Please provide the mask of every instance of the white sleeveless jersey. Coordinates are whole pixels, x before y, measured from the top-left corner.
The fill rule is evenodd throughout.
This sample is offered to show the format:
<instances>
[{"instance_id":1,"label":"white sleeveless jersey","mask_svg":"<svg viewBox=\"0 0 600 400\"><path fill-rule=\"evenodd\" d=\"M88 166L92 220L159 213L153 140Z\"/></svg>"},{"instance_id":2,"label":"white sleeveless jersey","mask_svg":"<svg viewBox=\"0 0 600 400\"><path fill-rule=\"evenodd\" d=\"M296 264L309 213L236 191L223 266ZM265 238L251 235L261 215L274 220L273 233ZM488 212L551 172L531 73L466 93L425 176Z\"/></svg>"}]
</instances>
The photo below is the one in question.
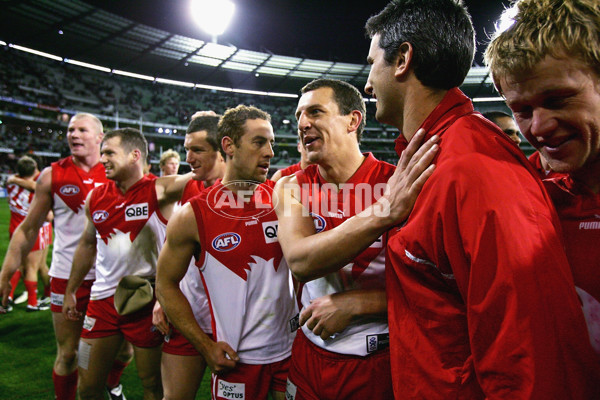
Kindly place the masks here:
<instances>
[{"instance_id":1,"label":"white sleeveless jersey","mask_svg":"<svg viewBox=\"0 0 600 400\"><path fill-rule=\"evenodd\" d=\"M53 205L55 236L51 266L49 273L50 276L62 279L69 279L74 253L86 223L86 217L84 207L86 198L90 190L107 182L104 166L98 162L88 173L74 164L71 156L51 164L51 190ZM95 271L93 267L84 279L88 280L95 280Z\"/></svg>"},{"instance_id":2,"label":"white sleeveless jersey","mask_svg":"<svg viewBox=\"0 0 600 400\"><path fill-rule=\"evenodd\" d=\"M238 202L237 196L218 182L190 201L196 217L202 250L198 263L207 295L213 321L213 334L216 341L226 341L238 354L242 363L250 364L265 364L283 360L291 355L291 348L295 333L290 329L289 322L297 313L297 309L290 272L277 239L277 219L272 207L271 198L273 183L269 181L257 187L250 203Z\"/></svg>"},{"instance_id":3,"label":"white sleeveless jersey","mask_svg":"<svg viewBox=\"0 0 600 400\"><path fill-rule=\"evenodd\" d=\"M125 276L132 275L150 278L154 278L156 274L156 264L159 252L165 240L167 222L161 214L159 210L154 180L144 177L137 182L124 194L117 188L113 180L93 191L89 204L90 211L97 233L96 279L91 290L91 300L98 300L112 296L120 279Z\"/></svg>"},{"instance_id":4,"label":"white sleeveless jersey","mask_svg":"<svg viewBox=\"0 0 600 400\"><path fill-rule=\"evenodd\" d=\"M321 176L316 165L309 166L305 170L295 173L300 187L302 204L311 212L318 232L336 227L374 202L382 195L387 181L396 169L393 165L376 160L369 152L363 163L350 179L341 188L339 192L332 192L326 182ZM338 271L300 285L300 295L302 306L306 307L315 299L323 296L355 289L385 289L385 237L381 237L361 253L350 263ZM347 328L325 341L311 331L304 325L303 332L310 341L321 348L335 353L364 356L369 354L388 344L388 321L380 318L363 318L352 322Z\"/></svg>"}]
</instances>

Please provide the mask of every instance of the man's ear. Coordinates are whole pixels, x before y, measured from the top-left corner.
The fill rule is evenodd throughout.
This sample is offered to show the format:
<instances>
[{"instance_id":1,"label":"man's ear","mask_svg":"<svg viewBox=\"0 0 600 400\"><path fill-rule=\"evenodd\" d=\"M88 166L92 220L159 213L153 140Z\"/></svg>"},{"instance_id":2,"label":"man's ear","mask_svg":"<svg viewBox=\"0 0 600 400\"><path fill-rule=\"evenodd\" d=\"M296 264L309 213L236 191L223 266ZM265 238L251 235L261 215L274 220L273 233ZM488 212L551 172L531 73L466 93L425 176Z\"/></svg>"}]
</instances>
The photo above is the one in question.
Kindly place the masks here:
<instances>
[{"instance_id":1,"label":"man's ear","mask_svg":"<svg viewBox=\"0 0 600 400\"><path fill-rule=\"evenodd\" d=\"M221 145L223 149L227 156L232 157L233 157L235 145L233 139L227 136L224 136L221 141Z\"/></svg>"},{"instance_id":2,"label":"man's ear","mask_svg":"<svg viewBox=\"0 0 600 400\"><path fill-rule=\"evenodd\" d=\"M355 132L359 127L363 119L363 117L362 113L358 110L354 110L350 113L351 117L350 124L348 127L348 132Z\"/></svg>"},{"instance_id":3,"label":"man's ear","mask_svg":"<svg viewBox=\"0 0 600 400\"><path fill-rule=\"evenodd\" d=\"M396 68L395 75L397 78L401 78L405 77L412 66L413 50L412 44L405 42L400 45L396 62Z\"/></svg>"},{"instance_id":4,"label":"man's ear","mask_svg":"<svg viewBox=\"0 0 600 400\"><path fill-rule=\"evenodd\" d=\"M132 150L130 154L131 154L133 162L135 163L139 161L141 158L141 152L139 149L136 149Z\"/></svg>"}]
</instances>

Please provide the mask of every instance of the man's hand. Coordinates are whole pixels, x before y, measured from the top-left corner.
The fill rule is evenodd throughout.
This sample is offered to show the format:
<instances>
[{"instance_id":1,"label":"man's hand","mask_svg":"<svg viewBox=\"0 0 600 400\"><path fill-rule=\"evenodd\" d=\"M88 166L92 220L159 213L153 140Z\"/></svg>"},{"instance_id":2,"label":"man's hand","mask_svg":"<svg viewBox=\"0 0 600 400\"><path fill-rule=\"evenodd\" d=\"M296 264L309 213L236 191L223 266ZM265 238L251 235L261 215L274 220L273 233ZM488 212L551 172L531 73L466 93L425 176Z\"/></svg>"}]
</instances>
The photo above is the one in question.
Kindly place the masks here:
<instances>
[{"instance_id":1,"label":"man's hand","mask_svg":"<svg viewBox=\"0 0 600 400\"><path fill-rule=\"evenodd\" d=\"M311 301L311 304L300 313L299 324L304 325L323 340L327 340L333 335L342 331L349 325L353 318L352 309L350 302L345 300L349 299L340 294L333 294L320 297Z\"/></svg>"},{"instance_id":2,"label":"man's hand","mask_svg":"<svg viewBox=\"0 0 600 400\"><path fill-rule=\"evenodd\" d=\"M169 322L167 317L162 308L162 307L158 301L156 301L153 309L152 320L153 325L164 335L169 335Z\"/></svg>"},{"instance_id":3,"label":"man's hand","mask_svg":"<svg viewBox=\"0 0 600 400\"><path fill-rule=\"evenodd\" d=\"M8 300L12 287L9 280L1 279L0 280L0 295L1 305L5 308L9 307L8 306Z\"/></svg>"},{"instance_id":4,"label":"man's hand","mask_svg":"<svg viewBox=\"0 0 600 400\"><path fill-rule=\"evenodd\" d=\"M435 165L430 165L439 147L436 142L440 139L435 135L421 146L426 133L423 129L419 129L412 138L407 148L403 151L394 174L390 177L385 194L378 202L380 207L377 211L385 213L389 213L390 218L394 221L394 224L400 223L406 219L410 213L419 194L424 184L434 171Z\"/></svg>"},{"instance_id":5,"label":"man's hand","mask_svg":"<svg viewBox=\"0 0 600 400\"><path fill-rule=\"evenodd\" d=\"M234 368L239 360L239 357L236 352L232 349L228 343L220 341L221 342L214 342L203 351L201 352L208 366L213 373L217 375L222 374Z\"/></svg>"},{"instance_id":6,"label":"man's hand","mask_svg":"<svg viewBox=\"0 0 600 400\"><path fill-rule=\"evenodd\" d=\"M76 309L77 301L76 296L73 292L72 294L65 293L62 311L63 315L66 320L75 321L80 320L83 314Z\"/></svg>"}]
</instances>

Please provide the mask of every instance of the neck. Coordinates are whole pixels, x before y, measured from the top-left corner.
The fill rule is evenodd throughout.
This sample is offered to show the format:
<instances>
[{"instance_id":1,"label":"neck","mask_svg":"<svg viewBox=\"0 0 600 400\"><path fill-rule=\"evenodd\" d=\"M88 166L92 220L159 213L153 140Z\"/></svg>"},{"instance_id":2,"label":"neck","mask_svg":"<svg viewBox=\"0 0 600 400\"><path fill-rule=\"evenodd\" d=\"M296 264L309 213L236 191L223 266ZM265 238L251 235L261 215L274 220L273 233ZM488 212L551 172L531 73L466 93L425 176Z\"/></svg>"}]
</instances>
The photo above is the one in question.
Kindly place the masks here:
<instances>
[{"instance_id":1,"label":"neck","mask_svg":"<svg viewBox=\"0 0 600 400\"><path fill-rule=\"evenodd\" d=\"M219 179L223 179L225 174L226 168L226 166L224 162L220 162L216 165L215 165L211 172L211 176L204 180L204 184L206 187L211 186Z\"/></svg>"},{"instance_id":2,"label":"neck","mask_svg":"<svg viewBox=\"0 0 600 400\"><path fill-rule=\"evenodd\" d=\"M88 171L100 162L100 156L98 151L98 154L95 153L92 155L81 157L72 156L72 159L75 165L80 168L87 172Z\"/></svg>"},{"instance_id":3,"label":"neck","mask_svg":"<svg viewBox=\"0 0 600 400\"><path fill-rule=\"evenodd\" d=\"M446 94L448 90L438 90L426 87L420 84L408 87L406 94L402 125L397 127L407 140L409 141L427 118L440 103Z\"/></svg>"},{"instance_id":4,"label":"neck","mask_svg":"<svg viewBox=\"0 0 600 400\"><path fill-rule=\"evenodd\" d=\"M586 165L581 168L577 171L570 174L573 179L574 180L583 184L594 193L596 194L600 193L600 159L590 165Z\"/></svg>"},{"instance_id":5,"label":"neck","mask_svg":"<svg viewBox=\"0 0 600 400\"><path fill-rule=\"evenodd\" d=\"M357 143L355 147L351 150L342 154L336 153L335 157L331 160L324 160L318 163L319 165L319 171L321 175L327 182L338 185L347 182L362 164L365 158L360 151Z\"/></svg>"},{"instance_id":6,"label":"neck","mask_svg":"<svg viewBox=\"0 0 600 400\"><path fill-rule=\"evenodd\" d=\"M141 170L134 172L124 180L115 180L116 186L124 193L128 191L131 187L141 179L143 178L144 174L143 175L143 170L139 169Z\"/></svg>"}]
</instances>

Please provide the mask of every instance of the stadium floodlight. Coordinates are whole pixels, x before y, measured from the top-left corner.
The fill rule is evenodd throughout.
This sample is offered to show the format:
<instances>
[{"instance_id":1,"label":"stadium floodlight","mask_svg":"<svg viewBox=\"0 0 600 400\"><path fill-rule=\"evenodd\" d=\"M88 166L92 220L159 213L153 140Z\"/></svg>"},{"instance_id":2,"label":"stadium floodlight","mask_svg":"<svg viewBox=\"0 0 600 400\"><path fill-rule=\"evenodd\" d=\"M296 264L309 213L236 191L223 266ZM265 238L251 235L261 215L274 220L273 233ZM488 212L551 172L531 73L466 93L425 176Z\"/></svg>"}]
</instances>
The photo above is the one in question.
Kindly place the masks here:
<instances>
[{"instance_id":1,"label":"stadium floodlight","mask_svg":"<svg viewBox=\"0 0 600 400\"><path fill-rule=\"evenodd\" d=\"M216 43L217 36L223 34L230 22L234 14L235 6L233 2L229 0L191 0L190 6L192 16L201 29L210 34L214 43Z\"/></svg>"}]
</instances>

